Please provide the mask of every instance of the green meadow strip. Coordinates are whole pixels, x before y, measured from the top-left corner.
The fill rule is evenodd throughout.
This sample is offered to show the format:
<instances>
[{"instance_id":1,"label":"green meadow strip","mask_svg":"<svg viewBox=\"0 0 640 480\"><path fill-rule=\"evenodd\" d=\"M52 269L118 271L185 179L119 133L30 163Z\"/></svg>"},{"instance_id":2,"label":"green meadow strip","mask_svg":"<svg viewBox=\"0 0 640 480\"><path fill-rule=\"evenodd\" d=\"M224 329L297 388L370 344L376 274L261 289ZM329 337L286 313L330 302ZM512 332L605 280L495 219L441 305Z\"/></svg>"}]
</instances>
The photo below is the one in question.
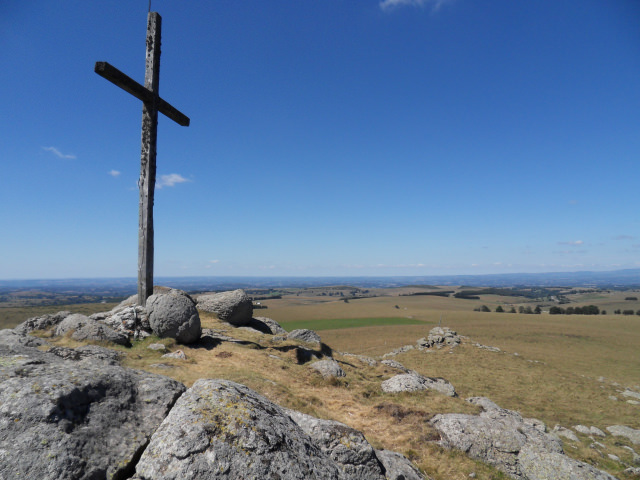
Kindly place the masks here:
<instances>
[{"instance_id":1,"label":"green meadow strip","mask_svg":"<svg viewBox=\"0 0 640 480\"><path fill-rule=\"evenodd\" d=\"M281 322L283 327L290 331L297 329L308 329L317 331L324 330L343 329L365 327L376 326L399 325L410 325L423 324L423 321L415 319L403 317L390 317L386 318L359 318L303 320L297 321Z\"/></svg>"}]
</instances>

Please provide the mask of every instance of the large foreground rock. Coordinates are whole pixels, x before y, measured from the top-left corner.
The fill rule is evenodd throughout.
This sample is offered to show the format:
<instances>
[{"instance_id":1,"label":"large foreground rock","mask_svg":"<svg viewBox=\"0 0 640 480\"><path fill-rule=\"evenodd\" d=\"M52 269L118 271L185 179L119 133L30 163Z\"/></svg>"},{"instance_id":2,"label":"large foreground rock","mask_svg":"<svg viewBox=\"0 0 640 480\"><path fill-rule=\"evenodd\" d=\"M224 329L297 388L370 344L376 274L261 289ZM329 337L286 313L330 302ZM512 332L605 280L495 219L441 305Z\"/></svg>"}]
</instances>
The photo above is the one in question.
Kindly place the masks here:
<instances>
[{"instance_id":1,"label":"large foreground rock","mask_svg":"<svg viewBox=\"0 0 640 480\"><path fill-rule=\"evenodd\" d=\"M251 322L253 314L253 305L251 300L242 289L238 290L207 295L201 295L198 297L197 306L200 310L216 314L218 318L235 326L243 326L247 325Z\"/></svg>"},{"instance_id":2,"label":"large foreground rock","mask_svg":"<svg viewBox=\"0 0 640 480\"><path fill-rule=\"evenodd\" d=\"M165 293L152 294L147 300L146 305L146 310L151 328L155 334L161 337L166 337L175 338L178 343L186 344L195 343L200 339L201 333L201 324L200 319L196 305L192 298L185 292L177 289L172 289Z\"/></svg>"},{"instance_id":3,"label":"large foreground rock","mask_svg":"<svg viewBox=\"0 0 640 480\"><path fill-rule=\"evenodd\" d=\"M384 468L378 459L374 450L362 433L337 421L319 419L296 411L288 410L287 412L299 427L316 442L324 452L328 454L339 466L346 478L353 480L385 480Z\"/></svg>"},{"instance_id":4,"label":"large foreground rock","mask_svg":"<svg viewBox=\"0 0 640 480\"><path fill-rule=\"evenodd\" d=\"M179 400L154 435L136 468L137 478L142 480L223 479L243 480L247 479L326 480L343 478L335 462L312 441L283 409L245 386L226 380L198 380Z\"/></svg>"},{"instance_id":5,"label":"large foreground rock","mask_svg":"<svg viewBox=\"0 0 640 480\"><path fill-rule=\"evenodd\" d=\"M131 475L138 457L152 435L184 388L181 384L170 379L149 373L127 369L100 359L106 350L99 347L86 348L76 356L69 353L74 349L59 349L57 354L34 349L37 344L46 345L42 340L5 330L0 335L0 478L4 480L15 479L61 480L82 479L124 479Z\"/></svg>"},{"instance_id":6,"label":"large foreground rock","mask_svg":"<svg viewBox=\"0 0 640 480\"><path fill-rule=\"evenodd\" d=\"M574 460L564 455L560 441L555 437L540 430L538 421L524 419L516 412L500 408L486 398L477 397L467 400L482 407L484 411L480 415L446 414L437 415L430 421L441 435L441 444L446 447L459 449L472 457L492 465L504 472L512 478L526 480L615 480L614 477L585 463Z\"/></svg>"}]
</instances>

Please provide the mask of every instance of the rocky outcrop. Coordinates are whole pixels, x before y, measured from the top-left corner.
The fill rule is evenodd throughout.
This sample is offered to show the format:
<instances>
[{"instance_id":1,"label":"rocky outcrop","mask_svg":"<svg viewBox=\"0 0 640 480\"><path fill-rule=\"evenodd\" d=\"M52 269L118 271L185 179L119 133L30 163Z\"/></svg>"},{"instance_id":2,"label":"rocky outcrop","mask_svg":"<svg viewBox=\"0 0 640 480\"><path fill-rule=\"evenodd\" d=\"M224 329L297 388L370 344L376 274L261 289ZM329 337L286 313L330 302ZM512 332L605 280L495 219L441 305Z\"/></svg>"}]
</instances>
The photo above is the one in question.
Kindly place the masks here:
<instances>
[{"instance_id":1,"label":"rocky outcrop","mask_svg":"<svg viewBox=\"0 0 640 480\"><path fill-rule=\"evenodd\" d=\"M440 378L431 378L422 376L416 373L409 373L397 375L383 382L381 386L383 391L389 393L411 392L425 390L434 390L445 395L453 397L456 396L454 387L447 380Z\"/></svg>"},{"instance_id":2,"label":"rocky outcrop","mask_svg":"<svg viewBox=\"0 0 640 480\"><path fill-rule=\"evenodd\" d=\"M620 436L629 439L632 443L636 445L640 445L640 429L636 430L627 426L617 425L616 425L605 428L610 433L615 436Z\"/></svg>"},{"instance_id":3,"label":"rocky outcrop","mask_svg":"<svg viewBox=\"0 0 640 480\"><path fill-rule=\"evenodd\" d=\"M405 457L385 451L376 452L361 433L343 424L283 409L245 386L225 380L199 380L188 390L181 384L166 377L121 367L118 363L122 353L94 345L75 348L49 347L45 340L9 330L0 330L0 479L33 478L48 480L102 479L123 480L127 478L151 480L218 478L222 479L343 480L424 479Z\"/></svg>"},{"instance_id":4,"label":"rocky outcrop","mask_svg":"<svg viewBox=\"0 0 640 480\"><path fill-rule=\"evenodd\" d=\"M46 330L56 326L64 319L71 314L69 311L61 311L54 314L48 314L37 317L33 317L28 319L17 326L16 326L14 330L19 333L26 334L38 330Z\"/></svg>"},{"instance_id":5,"label":"rocky outcrop","mask_svg":"<svg viewBox=\"0 0 640 480\"><path fill-rule=\"evenodd\" d=\"M476 397L467 400L481 407L485 410L480 415L450 414L441 414L434 417L430 422L441 435L441 444L446 447L459 449L472 457L492 465L504 472L512 478L524 480L615 480L612 476L585 463L574 460L564 455L560 441L555 437L545 433L535 426L535 422L525 420L519 413L501 408L486 398Z\"/></svg>"},{"instance_id":6,"label":"rocky outcrop","mask_svg":"<svg viewBox=\"0 0 640 480\"><path fill-rule=\"evenodd\" d=\"M321 343L321 338L317 333L312 330L304 329L297 329L288 333L286 337L289 340L296 340L305 342L310 343Z\"/></svg>"},{"instance_id":7,"label":"rocky outcrop","mask_svg":"<svg viewBox=\"0 0 640 480\"><path fill-rule=\"evenodd\" d=\"M407 368L399 362L395 360L391 359L386 359L379 362L389 367L402 371L406 373L415 373L415 372Z\"/></svg>"},{"instance_id":8,"label":"rocky outcrop","mask_svg":"<svg viewBox=\"0 0 640 480\"><path fill-rule=\"evenodd\" d=\"M427 338L422 338L417 341L419 347L428 348L434 347L439 348L446 346L455 346L460 344L461 340L456 331L453 330L447 327L435 327L430 330Z\"/></svg>"},{"instance_id":9,"label":"rocky outcrop","mask_svg":"<svg viewBox=\"0 0 640 480\"><path fill-rule=\"evenodd\" d=\"M146 308L138 305L129 305L129 301L126 300L108 312L102 312L91 315L90 318L105 323L115 330L135 339L142 339L153 333L149 322Z\"/></svg>"},{"instance_id":10,"label":"rocky outcrop","mask_svg":"<svg viewBox=\"0 0 640 480\"><path fill-rule=\"evenodd\" d=\"M172 289L165 293L153 294L147 299L146 308L150 326L154 333L160 337L168 337L175 338L178 343L187 344L193 343L199 340L201 335L201 327L200 318L195 303L191 297L182 290Z\"/></svg>"},{"instance_id":11,"label":"rocky outcrop","mask_svg":"<svg viewBox=\"0 0 640 480\"><path fill-rule=\"evenodd\" d=\"M267 333L273 335L286 335L287 332L279 323L272 319L265 317L256 317L247 325L263 333Z\"/></svg>"},{"instance_id":12,"label":"rocky outcrop","mask_svg":"<svg viewBox=\"0 0 640 480\"><path fill-rule=\"evenodd\" d=\"M197 308L203 311L216 314L219 319L236 326L244 326L250 324L253 314L253 305L251 300L242 289L232 291L206 295L200 295L197 299Z\"/></svg>"},{"instance_id":13,"label":"rocky outcrop","mask_svg":"<svg viewBox=\"0 0 640 480\"><path fill-rule=\"evenodd\" d=\"M129 345L129 339L127 335L117 332L104 323L92 319L82 314L72 314L67 316L59 323L55 329L55 335L62 336L68 334L75 340L80 341L86 341L109 342L121 345Z\"/></svg>"},{"instance_id":14,"label":"rocky outcrop","mask_svg":"<svg viewBox=\"0 0 640 480\"><path fill-rule=\"evenodd\" d=\"M283 409L243 385L223 380L198 380L179 400L155 433L137 465L136 472L138 479L175 480L187 478L234 479L341 479L340 471L335 462L312 441Z\"/></svg>"},{"instance_id":15,"label":"rocky outcrop","mask_svg":"<svg viewBox=\"0 0 640 480\"><path fill-rule=\"evenodd\" d=\"M79 350L77 357L60 350L61 355L36 349L34 343L46 344L42 340L5 330L0 335L0 479L27 478L52 480L102 478L124 479L131 475L138 458L151 436L184 388L181 384L165 377L145 372L126 369L110 361L101 347Z\"/></svg>"}]
</instances>

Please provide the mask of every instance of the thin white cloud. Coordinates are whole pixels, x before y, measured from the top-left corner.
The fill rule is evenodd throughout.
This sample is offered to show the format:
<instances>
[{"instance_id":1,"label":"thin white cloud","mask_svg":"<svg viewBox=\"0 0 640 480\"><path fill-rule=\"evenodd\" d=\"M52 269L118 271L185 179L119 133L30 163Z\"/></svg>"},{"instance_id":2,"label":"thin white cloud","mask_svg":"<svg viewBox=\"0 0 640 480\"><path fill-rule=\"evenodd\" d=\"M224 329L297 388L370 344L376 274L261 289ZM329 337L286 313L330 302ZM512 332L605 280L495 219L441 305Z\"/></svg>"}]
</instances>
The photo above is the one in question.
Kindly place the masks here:
<instances>
[{"instance_id":1,"label":"thin white cloud","mask_svg":"<svg viewBox=\"0 0 640 480\"><path fill-rule=\"evenodd\" d=\"M116 177L117 177L122 173L119 171L115 170L111 170L108 174L115 178Z\"/></svg>"},{"instance_id":2,"label":"thin white cloud","mask_svg":"<svg viewBox=\"0 0 640 480\"><path fill-rule=\"evenodd\" d=\"M178 174L172 173L174 174L161 175L159 180L156 181L156 186L159 190L164 187L172 187L177 184L191 181Z\"/></svg>"},{"instance_id":3,"label":"thin white cloud","mask_svg":"<svg viewBox=\"0 0 640 480\"><path fill-rule=\"evenodd\" d=\"M577 241L562 241L557 243L561 245L579 246L584 244L584 241L580 240L575 240Z\"/></svg>"},{"instance_id":4,"label":"thin white cloud","mask_svg":"<svg viewBox=\"0 0 640 480\"><path fill-rule=\"evenodd\" d=\"M419 7L423 8L427 6L431 6L433 11L439 10L444 3L449 3L454 0L382 0L379 4L380 8L384 11L388 11L400 7L408 6L409 7Z\"/></svg>"},{"instance_id":5,"label":"thin white cloud","mask_svg":"<svg viewBox=\"0 0 640 480\"><path fill-rule=\"evenodd\" d=\"M635 236L622 234L623 235L618 235L613 238L616 240L635 240L636 237Z\"/></svg>"},{"instance_id":6,"label":"thin white cloud","mask_svg":"<svg viewBox=\"0 0 640 480\"><path fill-rule=\"evenodd\" d=\"M42 147L43 150L50 152L57 156L58 158L65 159L76 159L76 156L72 154L64 154L57 149L57 148L52 146L50 147Z\"/></svg>"}]
</instances>

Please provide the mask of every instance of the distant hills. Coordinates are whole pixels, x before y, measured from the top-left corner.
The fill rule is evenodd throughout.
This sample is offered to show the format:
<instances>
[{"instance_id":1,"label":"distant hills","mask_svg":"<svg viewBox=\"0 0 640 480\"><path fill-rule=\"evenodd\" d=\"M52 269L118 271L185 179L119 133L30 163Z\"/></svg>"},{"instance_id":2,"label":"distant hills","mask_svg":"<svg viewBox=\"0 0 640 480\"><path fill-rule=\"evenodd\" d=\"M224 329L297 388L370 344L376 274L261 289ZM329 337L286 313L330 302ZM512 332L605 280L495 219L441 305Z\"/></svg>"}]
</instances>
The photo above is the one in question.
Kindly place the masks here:
<instances>
[{"instance_id":1,"label":"distant hills","mask_svg":"<svg viewBox=\"0 0 640 480\"><path fill-rule=\"evenodd\" d=\"M239 288L257 288L312 287L332 285L346 285L370 288L386 288L413 285L461 285L479 287L538 286L554 286L628 288L640 285L640 269L625 269L612 271L595 271L466 275L398 276L374 277L186 277L156 277L154 284L170 286L192 292L200 291L227 290ZM136 292L136 278L103 278L83 279L74 279L0 280L0 295L25 290L34 290L59 293L78 293L114 297L127 296Z\"/></svg>"}]
</instances>

